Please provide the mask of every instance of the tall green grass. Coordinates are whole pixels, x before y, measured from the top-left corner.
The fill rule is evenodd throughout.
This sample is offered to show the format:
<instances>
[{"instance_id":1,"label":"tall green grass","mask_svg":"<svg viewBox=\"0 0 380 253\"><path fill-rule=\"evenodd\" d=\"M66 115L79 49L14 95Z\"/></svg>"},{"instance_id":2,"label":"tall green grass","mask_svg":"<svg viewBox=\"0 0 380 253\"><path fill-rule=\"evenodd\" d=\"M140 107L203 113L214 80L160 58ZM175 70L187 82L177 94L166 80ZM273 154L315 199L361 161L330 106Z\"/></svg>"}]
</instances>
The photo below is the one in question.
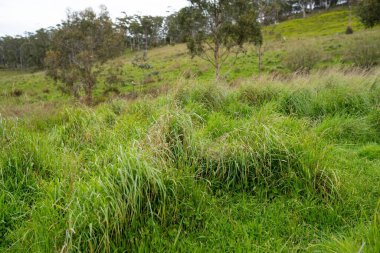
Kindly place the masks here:
<instances>
[{"instance_id":1,"label":"tall green grass","mask_svg":"<svg viewBox=\"0 0 380 253\"><path fill-rule=\"evenodd\" d=\"M366 252L377 252L379 227L376 207L380 194L380 180L378 152L380 131L377 69L371 73L360 71L342 72L336 70L308 75L278 76L264 76L256 82L249 79L229 88L226 84L182 82L166 96L156 98L146 97L133 102L118 100L92 107L67 107L55 114L29 117L22 119L0 118L0 250L7 252L50 252L201 251L249 251L253 252L302 251L356 251L365 242Z\"/></svg>"}]
</instances>

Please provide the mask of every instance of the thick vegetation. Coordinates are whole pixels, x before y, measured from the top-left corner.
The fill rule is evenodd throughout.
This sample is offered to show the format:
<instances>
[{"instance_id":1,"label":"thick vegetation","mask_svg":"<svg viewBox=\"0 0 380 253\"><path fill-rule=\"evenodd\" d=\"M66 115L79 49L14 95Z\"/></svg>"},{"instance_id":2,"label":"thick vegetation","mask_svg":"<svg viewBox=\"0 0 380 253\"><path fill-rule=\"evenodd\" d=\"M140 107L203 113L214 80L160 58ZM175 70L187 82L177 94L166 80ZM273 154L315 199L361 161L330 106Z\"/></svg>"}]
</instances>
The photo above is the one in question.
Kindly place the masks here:
<instances>
[{"instance_id":1,"label":"thick vegetation","mask_svg":"<svg viewBox=\"0 0 380 253\"><path fill-rule=\"evenodd\" d=\"M327 72L306 77L295 77L288 81L264 76L257 84L245 82L231 89L211 83L206 85L188 81L181 82L169 95L152 100L143 99L130 103L117 100L94 108L69 108L42 117L36 116L21 119L2 119L0 127L1 145L1 231L4 236L0 242L1 248L13 251L122 251L129 249L166 251L169 247L173 250L220 250L237 249L254 251L309 250L335 251L356 250L365 242L366 252L377 252L379 248L378 202L380 194L379 153L378 147L380 114L379 109L380 85L377 70L371 74L356 72L343 74Z\"/></svg>"},{"instance_id":2,"label":"thick vegetation","mask_svg":"<svg viewBox=\"0 0 380 253\"><path fill-rule=\"evenodd\" d=\"M343 25L340 35L308 38L302 45L296 40L278 40L272 37L264 46L262 77L257 77L257 57L252 50L237 58L234 69L225 69L226 76L215 82L213 70L199 60L189 60L185 45L170 46L148 51L149 68L137 68L130 63L140 56L131 53L106 63L103 70L98 72L98 85L94 89L94 105L90 107L58 90L56 85L42 73L0 72L0 169L0 252L11 252L225 252L380 252L380 95L378 29L345 36Z\"/></svg>"}]
</instances>

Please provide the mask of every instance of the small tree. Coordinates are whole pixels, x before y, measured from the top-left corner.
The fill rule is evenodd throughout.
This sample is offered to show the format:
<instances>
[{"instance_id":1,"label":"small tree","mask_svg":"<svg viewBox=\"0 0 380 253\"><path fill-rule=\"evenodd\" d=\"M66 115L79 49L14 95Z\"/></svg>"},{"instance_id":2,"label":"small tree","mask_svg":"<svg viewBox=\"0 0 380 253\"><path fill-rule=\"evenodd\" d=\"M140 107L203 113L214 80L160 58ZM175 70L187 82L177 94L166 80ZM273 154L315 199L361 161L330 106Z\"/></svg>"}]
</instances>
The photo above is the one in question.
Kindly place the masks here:
<instances>
[{"instance_id":1,"label":"small tree","mask_svg":"<svg viewBox=\"0 0 380 253\"><path fill-rule=\"evenodd\" d=\"M146 71L151 69L153 68L151 64L149 64L147 52L142 53L144 54L136 54L132 62L132 65L142 71L142 75L140 83L140 88L143 85L146 79L147 75ZM133 88L133 93L134 91L134 86Z\"/></svg>"},{"instance_id":2,"label":"small tree","mask_svg":"<svg viewBox=\"0 0 380 253\"><path fill-rule=\"evenodd\" d=\"M261 31L257 19L256 9L253 1L241 0L190 0L192 7L202 15L202 19L193 21L202 21L201 25L195 30L191 31L191 36L188 42L188 48L192 56L198 56L207 61L215 68L215 77L218 81L220 77L220 71L222 66L233 51L236 57L241 51L244 43L252 41L262 41Z\"/></svg>"},{"instance_id":3,"label":"small tree","mask_svg":"<svg viewBox=\"0 0 380 253\"><path fill-rule=\"evenodd\" d=\"M92 94L97 82L97 76L99 72L99 67L107 60L119 54L123 48L122 34L118 33L113 27L113 24L105 7L101 7L101 11L98 16L92 9L88 9L78 12L69 13L66 21L61 24L53 34L52 50L48 52L45 61L47 69L47 75L51 77L56 81L60 81L68 92L79 98L80 94L80 89L83 88L86 98L86 104L92 104Z\"/></svg>"},{"instance_id":4,"label":"small tree","mask_svg":"<svg viewBox=\"0 0 380 253\"><path fill-rule=\"evenodd\" d=\"M380 24L380 0L362 0L358 6L357 11L357 13L361 21L367 28L375 26L376 24Z\"/></svg>"}]
</instances>

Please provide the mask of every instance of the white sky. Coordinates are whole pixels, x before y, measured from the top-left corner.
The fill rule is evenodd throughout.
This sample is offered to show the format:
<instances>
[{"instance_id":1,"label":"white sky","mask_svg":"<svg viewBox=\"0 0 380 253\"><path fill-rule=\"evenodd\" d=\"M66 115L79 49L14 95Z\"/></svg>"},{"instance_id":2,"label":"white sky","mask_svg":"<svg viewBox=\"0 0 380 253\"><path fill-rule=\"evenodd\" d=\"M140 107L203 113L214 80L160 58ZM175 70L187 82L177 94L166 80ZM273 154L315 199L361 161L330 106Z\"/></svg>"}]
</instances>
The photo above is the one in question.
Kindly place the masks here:
<instances>
[{"instance_id":1,"label":"white sky","mask_svg":"<svg viewBox=\"0 0 380 253\"><path fill-rule=\"evenodd\" d=\"M0 36L9 35L22 35L26 31L33 32L40 28L47 28L60 23L66 16L66 10L69 8L75 11L82 10L88 7L92 7L96 12L101 4L106 5L113 19L122 16L121 12L123 11L130 15L136 14L145 15L167 15L168 11L172 12L186 6L188 2L187 0L60 0L0 0Z\"/></svg>"}]
</instances>

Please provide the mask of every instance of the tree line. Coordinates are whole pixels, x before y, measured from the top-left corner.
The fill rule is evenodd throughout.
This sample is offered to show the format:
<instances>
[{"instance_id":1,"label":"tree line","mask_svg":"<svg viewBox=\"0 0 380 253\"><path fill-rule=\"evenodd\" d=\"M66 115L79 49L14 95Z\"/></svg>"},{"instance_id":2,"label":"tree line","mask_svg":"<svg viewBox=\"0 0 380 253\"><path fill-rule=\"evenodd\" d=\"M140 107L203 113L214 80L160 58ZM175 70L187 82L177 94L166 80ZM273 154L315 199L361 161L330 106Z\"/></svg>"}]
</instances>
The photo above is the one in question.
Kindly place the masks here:
<instances>
[{"instance_id":1,"label":"tree line","mask_svg":"<svg viewBox=\"0 0 380 253\"><path fill-rule=\"evenodd\" d=\"M199 11L193 3L191 5L165 17L161 16L146 16L134 15L130 16L125 13L114 22L112 24L113 29L119 33L122 41L121 45L122 49L138 50L147 49L163 45L187 42L200 28L204 19ZM373 26L379 18L379 0L340 0L246 0L256 7L258 21L263 25L273 24L284 20L298 12L306 13L319 8L323 8L328 9L340 3L359 4L358 13L364 23L369 26ZM52 48L54 35L61 29L65 22L61 24L47 29L40 29L33 33L27 33L22 36L8 36L0 37L0 68L17 69L24 69L35 68L40 69L44 67L44 60L47 51ZM205 1L211 3L224 1Z\"/></svg>"}]
</instances>

